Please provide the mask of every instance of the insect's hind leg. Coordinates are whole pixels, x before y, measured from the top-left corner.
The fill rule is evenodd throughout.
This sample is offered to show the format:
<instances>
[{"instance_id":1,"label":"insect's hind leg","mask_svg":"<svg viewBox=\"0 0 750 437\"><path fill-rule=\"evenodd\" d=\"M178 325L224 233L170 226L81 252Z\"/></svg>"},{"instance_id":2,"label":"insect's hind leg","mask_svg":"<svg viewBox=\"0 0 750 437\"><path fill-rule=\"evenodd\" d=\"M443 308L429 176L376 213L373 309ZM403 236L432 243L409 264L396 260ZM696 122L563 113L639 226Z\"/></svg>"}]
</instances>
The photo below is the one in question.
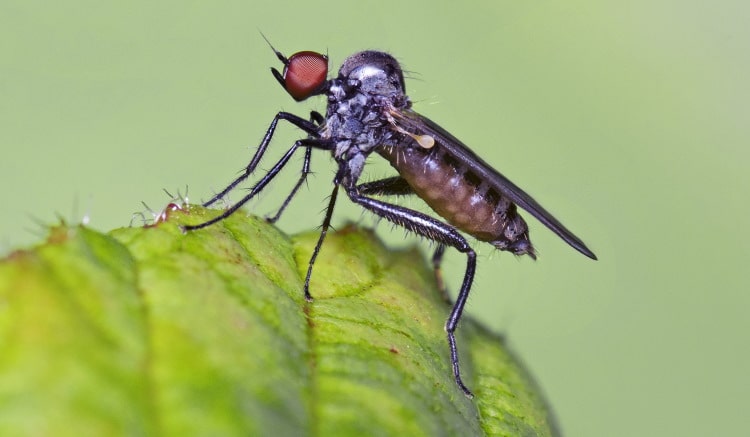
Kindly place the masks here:
<instances>
[{"instance_id":1,"label":"insect's hind leg","mask_svg":"<svg viewBox=\"0 0 750 437\"><path fill-rule=\"evenodd\" d=\"M352 201L377 215L439 244L452 247L467 255L467 265L460 291L445 325L450 351L454 377L457 384L467 397L473 397L472 393L463 382L461 377L455 333L471 289L476 267L476 254L462 235L453 227L425 214L403 207L383 202L365 196L359 193L356 186L346 187L347 194Z\"/></svg>"},{"instance_id":2,"label":"insect's hind leg","mask_svg":"<svg viewBox=\"0 0 750 437\"><path fill-rule=\"evenodd\" d=\"M435 277L437 287L440 292L443 299L447 304L453 304L444 281L441 266L446 247L445 244L438 243L431 260Z\"/></svg>"},{"instance_id":3,"label":"insect's hind leg","mask_svg":"<svg viewBox=\"0 0 750 437\"><path fill-rule=\"evenodd\" d=\"M358 192L364 195L392 195L401 196L415 194L412 188L405 179L399 176L364 183L357 186ZM431 259L437 286L445 302L452 304L447 288L444 283L441 266L442 261L445 250L445 245L439 242Z\"/></svg>"},{"instance_id":4,"label":"insect's hind leg","mask_svg":"<svg viewBox=\"0 0 750 437\"><path fill-rule=\"evenodd\" d=\"M359 184L357 187L358 193L365 195L395 195L397 196L414 194L413 190L406 180L399 176L392 177Z\"/></svg>"}]
</instances>

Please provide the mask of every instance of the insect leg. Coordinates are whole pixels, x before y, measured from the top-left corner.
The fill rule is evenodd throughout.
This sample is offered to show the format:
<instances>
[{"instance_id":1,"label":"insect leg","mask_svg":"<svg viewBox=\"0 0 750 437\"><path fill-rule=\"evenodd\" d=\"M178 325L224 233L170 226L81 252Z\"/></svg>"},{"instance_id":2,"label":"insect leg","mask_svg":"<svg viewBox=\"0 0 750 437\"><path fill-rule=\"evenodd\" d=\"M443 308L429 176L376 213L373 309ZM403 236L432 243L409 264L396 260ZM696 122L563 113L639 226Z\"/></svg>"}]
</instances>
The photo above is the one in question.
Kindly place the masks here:
<instances>
[{"instance_id":1,"label":"insect leg","mask_svg":"<svg viewBox=\"0 0 750 437\"><path fill-rule=\"evenodd\" d=\"M445 250L445 244L439 243L434 252L432 258L432 262L436 283L439 290L445 302L451 304L452 302L447 289L444 282L442 272L441 266L443 257Z\"/></svg>"},{"instance_id":2,"label":"insect leg","mask_svg":"<svg viewBox=\"0 0 750 437\"><path fill-rule=\"evenodd\" d=\"M310 172L310 164L312 148L308 147L305 153L302 170L300 177L290 193L286 198L276 213L272 216L265 218L270 223L275 223L279 219L281 215L306 179L307 176Z\"/></svg>"},{"instance_id":3,"label":"insect leg","mask_svg":"<svg viewBox=\"0 0 750 437\"><path fill-rule=\"evenodd\" d=\"M413 190L406 180L399 176L393 177L369 182L358 185L357 188L360 194L369 195L407 195L414 194Z\"/></svg>"},{"instance_id":4,"label":"insect leg","mask_svg":"<svg viewBox=\"0 0 750 437\"><path fill-rule=\"evenodd\" d=\"M248 177L256 168L265 153L268 146L274 134L277 124L279 120L286 120L307 133L313 137L318 137L317 133L318 127L312 122L304 119L294 114L283 112L277 113L267 130L258 148L250 162L243 173L233 181L224 189L202 205L206 207L209 206L225 196L225 195Z\"/></svg>"},{"instance_id":5,"label":"insect leg","mask_svg":"<svg viewBox=\"0 0 750 437\"><path fill-rule=\"evenodd\" d=\"M309 285L312 273L313 266L321 248L329 228L338 192L339 185L337 181L334 184L334 188L329 200L329 202L321 229L321 233L314 249L309 263L304 285L304 290L305 298L308 302L313 300L313 299L309 291Z\"/></svg>"},{"instance_id":6,"label":"insect leg","mask_svg":"<svg viewBox=\"0 0 750 437\"><path fill-rule=\"evenodd\" d=\"M303 139L295 142L294 144L285 154L252 188L248 194L220 215L203 223L196 225L187 225L182 227L184 231L190 231L202 228L208 226L224 219L232 214L261 191L281 170L287 163L296 150L300 147L305 147L310 148L314 147L329 150L331 146L327 140L309 139Z\"/></svg>"},{"instance_id":7,"label":"insect leg","mask_svg":"<svg viewBox=\"0 0 750 437\"><path fill-rule=\"evenodd\" d=\"M310 164L312 148L308 147L305 154L301 175L291 192L284 201L279 209L274 216L268 217L265 219L270 223L275 223L289 204L310 173ZM310 121L318 125L319 126L323 124L324 120L323 116L319 113L313 110L310 115Z\"/></svg>"},{"instance_id":8,"label":"insect leg","mask_svg":"<svg viewBox=\"0 0 750 437\"><path fill-rule=\"evenodd\" d=\"M360 184L357 187L360 194L385 195L407 195L414 194L413 190L406 180L399 176L393 177ZM443 298L448 304L452 303L442 276L441 264L445 249L445 244L438 244L432 258L432 262L437 286L440 291Z\"/></svg>"},{"instance_id":9,"label":"insect leg","mask_svg":"<svg viewBox=\"0 0 750 437\"><path fill-rule=\"evenodd\" d=\"M473 397L472 393L466 386L461 379L457 348L455 338L455 332L471 289L476 266L476 254L462 235L453 227L425 214L403 207L383 202L365 196L359 193L356 186L346 187L347 194L352 201L379 216L420 235L443 245L450 246L467 255L467 265L463 281L457 299L454 304L445 326L451 355L451 361L455 380L460 389L469 397Z\"/></svg>"}]
</instances>

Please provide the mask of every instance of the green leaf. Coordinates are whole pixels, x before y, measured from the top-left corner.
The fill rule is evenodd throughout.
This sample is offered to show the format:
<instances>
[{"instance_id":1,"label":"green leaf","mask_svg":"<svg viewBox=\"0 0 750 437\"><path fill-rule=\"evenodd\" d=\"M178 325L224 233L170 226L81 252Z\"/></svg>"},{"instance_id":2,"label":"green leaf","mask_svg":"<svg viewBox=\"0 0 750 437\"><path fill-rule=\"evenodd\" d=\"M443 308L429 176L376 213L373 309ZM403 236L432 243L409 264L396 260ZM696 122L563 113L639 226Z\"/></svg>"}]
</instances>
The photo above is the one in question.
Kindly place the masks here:
<instances>
[{"instance_id":1,"label":"green leaf","mask_svg":"<svg viewBox=\"0 0 750 437\"><path fill-rule=\"evenodd\" d=\"M0 265L0 435L212 435L346 436L377 435L554 435L550 416L536 386L499 339L465 316L457 334L465 379L477 396L468 400L453 381L444 327L449 308L435 288L434 277L417 250L389 251L372 233L350 226L328 236L313 271L310 291L316 299L309 303L303 298L302 283L318 232L305 233L291 239L261 219L237 213L216 225L185 234L178 225L201 223L218 213L193 206L152 227L119 229L105 235L81 226L53 228L47 241L32 249L13 252Z\"/></svg>"}]
</instances>

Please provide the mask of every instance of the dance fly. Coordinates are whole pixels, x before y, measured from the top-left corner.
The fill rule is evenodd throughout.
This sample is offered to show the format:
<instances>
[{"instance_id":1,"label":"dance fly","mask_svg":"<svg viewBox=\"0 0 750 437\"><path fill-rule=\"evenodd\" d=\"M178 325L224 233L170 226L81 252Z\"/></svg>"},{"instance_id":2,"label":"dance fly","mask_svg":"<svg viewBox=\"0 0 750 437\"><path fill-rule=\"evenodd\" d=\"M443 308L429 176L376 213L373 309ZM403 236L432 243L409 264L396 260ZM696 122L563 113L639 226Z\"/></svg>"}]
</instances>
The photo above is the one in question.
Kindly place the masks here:
<instances>
[{"instance_id":1,"label":"dance fly","mask_svg":"<svg viewBox=\"0 0 750 437\"><path fill-rule=\"evenodd\" d=\"M304 285L306 300L312 300L309 285L314 264L329 228L338 192L341 187L351 201L378 216L437 243L433 261L438 278L441 259L447 246L467 255L467 265L460 290L445 325L454 379L465 395L474 396L462 380L454 332L457 327L472 286L477 255L461 232L488 243L500 250L536 258L526 222L518 213L517 206L525 210L580 253L596 261L596 256L586 245L530 196L484 161L464 144L433 121L414 111L406 93L403 72L395 58L388 53L368 50L353 54L344 61L336 77L328 79L328 59L326 55L310 51L299 52L287 57L271 47L284 66L282 73L272 67L272 74L290 96L299 102L320 94L327 98L326 116L313 111L308 119L286 112L278 112L270 124L256 152L244 172L203 206L211 206L254 172L269 146L279 121L289 122L304 132L306 137L295 142L282 157L250 190L242 199L215 218L201 224L183 227L187 231L199 229L226 218L259 193L284 167L298 150L305 150L301 174L296 184L271 221L278 219L309 174L312 149L330 151L337 165L332 194L326 211L320 235L310 260ZM367 157L374 153L381 156L398 172L397 176L364 183L359 182ZM374 195L386 196L417 195L443 219L374 198Z\"/></svg>"}]
</instances>

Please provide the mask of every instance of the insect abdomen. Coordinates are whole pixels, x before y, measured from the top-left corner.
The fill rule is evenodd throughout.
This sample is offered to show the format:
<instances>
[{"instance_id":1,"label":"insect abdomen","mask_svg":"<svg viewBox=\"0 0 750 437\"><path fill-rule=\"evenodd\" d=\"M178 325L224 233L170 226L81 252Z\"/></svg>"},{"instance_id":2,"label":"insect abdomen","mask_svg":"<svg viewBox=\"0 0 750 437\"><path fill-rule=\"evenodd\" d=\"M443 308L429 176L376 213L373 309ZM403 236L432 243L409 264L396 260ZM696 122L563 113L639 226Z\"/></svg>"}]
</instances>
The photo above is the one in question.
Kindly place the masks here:
<instances>
[{"instance_id":1,"label":"insect abdomen","mask_svg":"<svg viewBox=\"0 0 750 437\"><path fill-rule=\"evenodd\" d=\"M528 238L528 229L526 224L516 211L516 206L505 197L491 188L437 145L429 150L419 147L385 147L379 151L411 186L416 195L423 199L432 209L452 225L482 241L490 242L500 249L508 250L517 254L534 254Z\"/></svg>"}]
</instances>

